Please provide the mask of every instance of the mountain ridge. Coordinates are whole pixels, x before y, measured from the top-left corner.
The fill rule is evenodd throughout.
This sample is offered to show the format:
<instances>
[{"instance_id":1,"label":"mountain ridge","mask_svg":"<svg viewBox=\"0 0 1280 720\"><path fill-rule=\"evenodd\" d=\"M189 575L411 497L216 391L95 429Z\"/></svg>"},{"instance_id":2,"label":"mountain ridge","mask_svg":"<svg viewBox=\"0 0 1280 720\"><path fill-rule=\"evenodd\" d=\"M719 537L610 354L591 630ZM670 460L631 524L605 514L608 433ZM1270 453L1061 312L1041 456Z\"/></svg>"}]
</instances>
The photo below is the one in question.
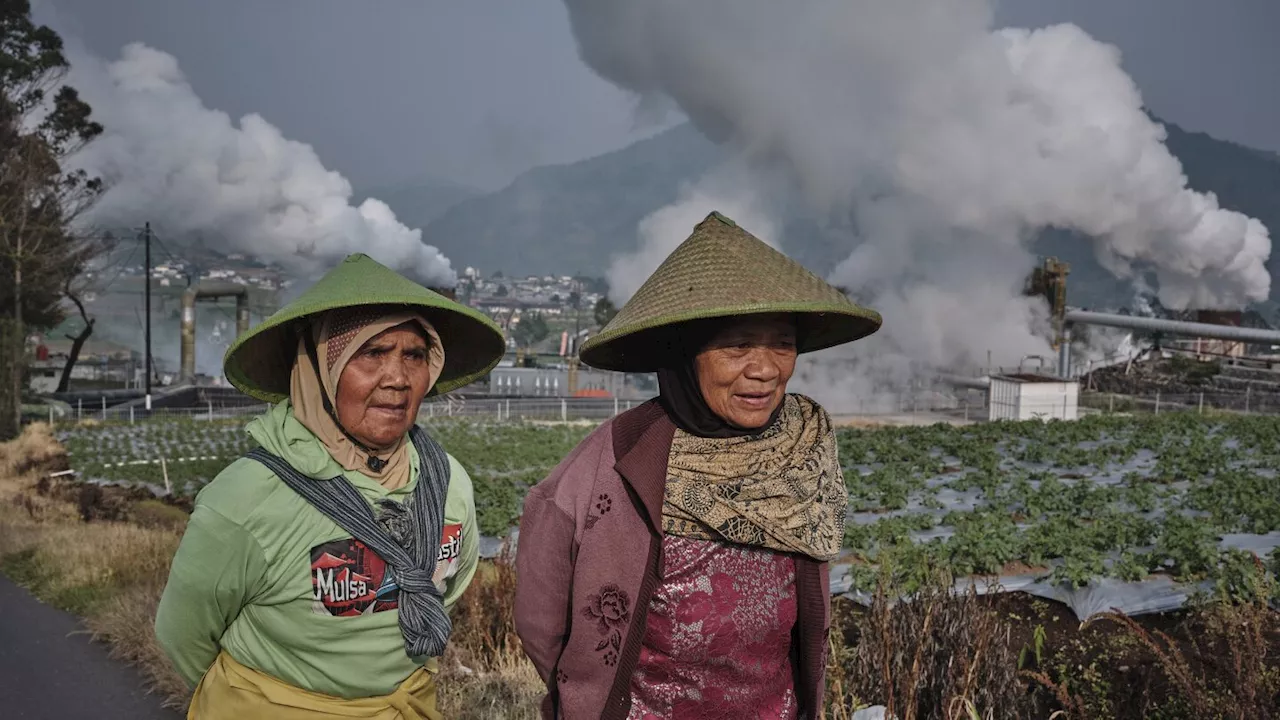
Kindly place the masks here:
<instances>
[{"instance_id":1,"label":"mountain ridge","mask_svg":"<svg viewBox=\"0 0 1280 720\"><path fill-rule=\"evenodd\" d=\"M471 196L451 204L423 228L423 241L439 248L459 270L470 265L489 275L499 270L508 275L580 274L603 275L614 256L635 249L637 224L652 212L678 200L682 188L701 177L723 158L722 150L686 123L614 151L573 163L533 168L496 192ZM1167 147L1178 158L1193 190L1215 193L1221 205L1259 219L1280 238L1280 155L1219 139L1152 116L1167 129ZM1132 283L1111 277L1094 259L1091 244L1072 234L1047 232L1032 247L1039 254L1055 254L1072 264L1074 305L1126 305L1133 297ZM784 218L784 236L805 241L787 241L787 250L808 267L829 267L850 252L844 235L800 216ZM1274 279L1280 269L1280 254L1274 253L1267 265ZM389 199L388 203L399 215L403 210Z\"/></svg>"}]
</instances>

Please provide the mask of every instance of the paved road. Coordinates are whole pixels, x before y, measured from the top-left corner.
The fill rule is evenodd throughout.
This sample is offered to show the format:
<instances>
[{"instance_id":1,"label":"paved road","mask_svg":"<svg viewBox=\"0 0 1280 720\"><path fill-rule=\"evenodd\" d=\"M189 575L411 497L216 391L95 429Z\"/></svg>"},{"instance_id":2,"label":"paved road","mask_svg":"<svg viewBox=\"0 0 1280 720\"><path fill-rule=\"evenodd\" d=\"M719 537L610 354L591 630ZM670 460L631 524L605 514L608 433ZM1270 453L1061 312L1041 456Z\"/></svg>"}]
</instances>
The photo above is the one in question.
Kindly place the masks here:
<instances>
[{"instance_id":1,"label":"paved road","mask_svg":"<svg viewBox=\"0 0 1280 720\"><path fill-rule=\"evenodd\" d=\"M0 574L0 716L8 720L61 720L65 718L94 718L98 720L178 720L181 716L174 711L162 709L159 696L147 694L141 674L131 667L109 658L104 645L91 642L77 619L66 613L41 603Z\"/></svg>"}]
</instances>

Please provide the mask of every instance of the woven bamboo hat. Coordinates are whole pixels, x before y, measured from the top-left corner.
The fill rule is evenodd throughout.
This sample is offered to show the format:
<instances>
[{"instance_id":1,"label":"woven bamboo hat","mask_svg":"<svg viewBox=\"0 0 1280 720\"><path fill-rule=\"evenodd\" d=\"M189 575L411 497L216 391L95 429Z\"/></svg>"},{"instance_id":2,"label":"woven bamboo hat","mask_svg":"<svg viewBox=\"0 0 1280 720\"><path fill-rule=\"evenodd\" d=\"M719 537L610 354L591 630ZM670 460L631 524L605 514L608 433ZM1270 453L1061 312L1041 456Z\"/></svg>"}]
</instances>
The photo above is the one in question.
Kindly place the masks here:
<instances>
[{"instance_id":1,"label":"woven bamboo hat","mask_svg":"<svg viewBox=\"0 0 1280 720\"><path fill-rule=\"evenodd\" d=\"M230 383L246 394L267 402L278 402L289 396L291 371L297 355L297 332L309 317L332 309L364 305L388 305L401 309L418 308L435 328L445 349L445 363L440 375L428 396L442 394L466 385L484 376L499 362L505 351L505 339L500 329L484 314L448 299L400 275L364 254L358 253L349 256L300 296L253 329L236 339L224 356L224 372Z\"/></svg>"},{"instance_id":2,"label":"woven bamboo hat","mask_svg":"<svg viewBox=\"0 0 1280 720\"><path fill-rule=\"evenodd\" d=\"M601 332L584 343L579 354L583 363L601 369L631 372L654 372L670 363L671 333L690 321L767 313L796 313L798 320L797 351L804 354L860 339L877 331L883 321L876 311L855 305L845 294L717 212L710 213L648 279Z\"/></svg>"}]
</instances>

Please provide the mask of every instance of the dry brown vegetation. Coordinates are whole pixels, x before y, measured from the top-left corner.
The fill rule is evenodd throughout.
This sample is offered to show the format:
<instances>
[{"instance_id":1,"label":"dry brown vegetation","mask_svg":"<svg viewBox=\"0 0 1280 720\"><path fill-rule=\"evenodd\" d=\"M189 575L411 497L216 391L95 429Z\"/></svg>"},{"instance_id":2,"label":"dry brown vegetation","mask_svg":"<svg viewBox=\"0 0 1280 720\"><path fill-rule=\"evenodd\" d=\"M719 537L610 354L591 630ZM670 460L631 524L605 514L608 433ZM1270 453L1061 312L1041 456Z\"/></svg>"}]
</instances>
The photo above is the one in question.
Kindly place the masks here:
<instances>
[{"instance_id":1,"label":"dry brown vegetation","mask_svg":"<svg viewBox=\"0 0 1280 720\"><path fill-rule=\"evenodd\" d=\"M886 704L898 720L957 720L1122 718L1280 720L1280 617L1270 604L1275 581L1262 572L1253 600L1210 600L1179 614L1135 618L1111 612L1081 625L1063 606L1015 593L995 596L953 595L949 579L940 573L906 603L884 578L869 609L844 600L835 601L825 720L848 720L859 707ZM115 491L88 497L78 487L47 478L66 466L66 457L47 426L36 424L11 444L0 445L0 569L47 601L82 615L95 636L111 643L115 656L140 666L170 705L185 706L188 691L157 647L152 630L155 609L187 516L181 508ZM543 687L513 632L514 567L505 558L484 565L453 612L454 634L441 667L439 702L446 718L536 720Z\"/></svg>"},{"instance_id":2,"label":"dry brown vegetation","mask_svg":"<svg viewBox=\"0 0 1280 720\"><path fill-rule=\"evenodd\" d=\"M885 577L881 580L869 611L855 611L847 605L838 604L831 637L833 661L829 668L828 717L839 720L849 717L860 701L871 700L886 707L886 715L903 720L949 720L968 716L968 707L988 708L985 718L1015 718L1025 688L1017 676L1017 651L1011 643L1010 625L974 591L955 596L950 579L940 573L908 602L897 602Z\"/></svg>"},{"instance_id":3,"label":"dry brown vegetation","mask_svg":"<svg viewBox=\"0 0 1280 720\"><path fill-rule=\"evenodd\" d=\"M140 666L157 691L175 705L184 702L186 689L156 646L152 626L155 611L181 531L171 524L163 527L141 525L127 520L85 522L79 504L68 501L66 488L48 475L66 467L66 456L47 425L38 423L27 427L19 439L0 446L0 569L44 600L84 617L87 627L96 637L110 643L112 655Z\"/></svg>"},{"instance_id":4,"label":"dry brown vegetation","mask_svg":"<svg viewBox=\"0 0 1280 720\"><path fill-rule=\"evenodd\" d=\"M494 563L482 566L471 586L454 609L452 615L454 630L442 667L440 705L444 716L458 720L487 720L500 717L515 720L535 720L539 717L538 704L544 690L543 683L521 649L520 642L514 631L514 613L515 569L510 557L506 553Z\"/></svg>"},{"instance_id":5,"label":"dry brown vegetation","mask_svg":"<svg viewBox=\"0 0 1280 720\"><path fill-rule=\"evenodd\" d=\"M832 632L826 717L830 720L848 720L858 708L873 704L886 706L898 720L945 720L1150 718L1162 720L1275 720L1280 717L1280 616L1270 604L1275 580L1261 572L1252 598L1204 597L1183 612L1134 618L1115 612L1103 613L1082 624L1062 605L1016 593L980 597L973 592L954 594L947 576L938 573L908 602L899 602L882 581L869 609L837 600Z\"/></svg>"}]
</instances>

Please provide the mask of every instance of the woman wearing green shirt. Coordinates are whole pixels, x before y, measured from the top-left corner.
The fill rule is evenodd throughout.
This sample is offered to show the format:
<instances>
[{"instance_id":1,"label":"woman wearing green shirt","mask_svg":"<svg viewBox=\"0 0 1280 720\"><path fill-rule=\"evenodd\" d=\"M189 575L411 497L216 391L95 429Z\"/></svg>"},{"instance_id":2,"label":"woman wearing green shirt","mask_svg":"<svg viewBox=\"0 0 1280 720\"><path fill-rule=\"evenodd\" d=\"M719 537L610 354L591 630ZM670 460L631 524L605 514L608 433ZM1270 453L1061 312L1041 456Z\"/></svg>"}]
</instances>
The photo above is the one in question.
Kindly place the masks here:
<instances>
[{"instance_id":1,"label":"woman wearing green shirt","mask_svg":"<svg viewBox=\"0 0 1280 720\"><path fill-rule=\"evenodd\" d=\"M275 405L246 428L260 447L229 466L201 491L174 562L156 617L156 637L184 678L196 687L188 718L217 719L358 717L391 720L437 719L433 675L451 629L447 611L470 583L477 563L477 532L471 482L462 467L414 423L423 398L467 385L493 369L504 351L503 335L487 317L425 289L360 254L348 258L300 297L234 343L225 357L225 375L236 388Z\"/></svg>"}]
</instances>

